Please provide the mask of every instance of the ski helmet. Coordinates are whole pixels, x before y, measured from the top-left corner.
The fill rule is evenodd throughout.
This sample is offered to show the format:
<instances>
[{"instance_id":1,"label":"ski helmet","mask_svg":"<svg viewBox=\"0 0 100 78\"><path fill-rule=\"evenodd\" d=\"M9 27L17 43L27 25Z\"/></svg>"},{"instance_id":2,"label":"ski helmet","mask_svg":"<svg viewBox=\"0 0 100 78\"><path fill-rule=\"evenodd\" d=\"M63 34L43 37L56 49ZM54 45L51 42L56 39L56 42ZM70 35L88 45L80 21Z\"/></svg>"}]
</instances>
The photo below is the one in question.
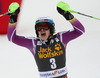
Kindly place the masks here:
<instances>
[{"instance_id":1,"label":"ski helmet","mask_svg":"<svg viewBox=\"0 0 100 78\"><path fill-rule=\"evenodd\" d=\"M53 21L50 17L41 17L37 19L35 23L35 29L37 37L39 37L39 35L37 29L36 29L38 24L43 23L48 23L49 25L50 30L50 34L53 35L55 31L55 25Z\"/></svg>"}]
</instances>

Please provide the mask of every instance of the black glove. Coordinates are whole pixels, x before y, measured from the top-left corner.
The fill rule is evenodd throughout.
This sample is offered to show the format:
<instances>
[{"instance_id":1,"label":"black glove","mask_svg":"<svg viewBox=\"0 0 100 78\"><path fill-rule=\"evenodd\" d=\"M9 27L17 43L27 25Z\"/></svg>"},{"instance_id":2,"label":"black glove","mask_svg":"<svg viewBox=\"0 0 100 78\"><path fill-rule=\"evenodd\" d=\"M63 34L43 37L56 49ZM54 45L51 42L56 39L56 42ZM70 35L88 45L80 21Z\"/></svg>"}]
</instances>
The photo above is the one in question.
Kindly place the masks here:
<instances>
[{"instance_id":1,"label":"black glove","mask_svg":"<svg viewBox=\"0 0 100 78\"><path fill-rule=\"evenodd\" d=\"M9 13L7 14L11 16L10 17L9 22L12 23L16 23L17 21L17 17L20 11L20 7L13 13Z\"/></svg>"},{"instance_id":2,"label":"black glove","mask_svg":"<svg viewBox=\"0 0 100 78\"><path fill-rule=\"evenodd\" d=\"M74 18L74 16L68 11L65 12L65 11L58 7L57 8L58 13L59 13L64 16L67 20L70 20Z\"/></svg>"}]
</instances>

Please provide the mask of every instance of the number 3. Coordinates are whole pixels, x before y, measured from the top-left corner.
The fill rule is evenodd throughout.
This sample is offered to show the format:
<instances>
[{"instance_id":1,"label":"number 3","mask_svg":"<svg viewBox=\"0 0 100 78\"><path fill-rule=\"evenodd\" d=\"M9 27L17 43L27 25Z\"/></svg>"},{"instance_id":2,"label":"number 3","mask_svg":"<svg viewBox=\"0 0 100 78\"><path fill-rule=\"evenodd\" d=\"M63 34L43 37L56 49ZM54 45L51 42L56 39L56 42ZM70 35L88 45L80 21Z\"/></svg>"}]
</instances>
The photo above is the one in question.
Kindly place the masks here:
<instances>
[{"instance_id":1,"label":"number 3","mask_svg":"<svg viewBox=\"0 0 100 78\"><path fill-rule=\"evenodd\" d=\"M51 68L54 69L57 67L56 64L56 62L54 58L51 58L50 61L51 64L52 62Z\"/></svg>"}]
</instances>

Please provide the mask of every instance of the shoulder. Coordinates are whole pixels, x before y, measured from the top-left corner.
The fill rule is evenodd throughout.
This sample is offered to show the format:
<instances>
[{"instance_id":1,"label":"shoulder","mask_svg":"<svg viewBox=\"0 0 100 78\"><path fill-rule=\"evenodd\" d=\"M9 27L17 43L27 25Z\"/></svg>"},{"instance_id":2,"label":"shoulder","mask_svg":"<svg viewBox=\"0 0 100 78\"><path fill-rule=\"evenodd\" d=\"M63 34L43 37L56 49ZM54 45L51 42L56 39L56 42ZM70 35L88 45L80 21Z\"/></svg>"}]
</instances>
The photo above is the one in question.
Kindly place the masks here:
<instances>
[{"instance_id":1,"label":"shoulder","mask_svg":"<svg viewBox=\"0 0 100 78\"><path fill-rule=\"evenodd\" d=\"M63 32L59 32L55 35L59 38L65 34L66 34L70 31L61 31Z\"/></svg>"},{"instance_id":2,"label":"shoulder","mask_svg":"<svg viewBox=\"0 0 100 78\"><path fill-rule=\"evenodd\" d=\"M24 37L27 39L32 40L36 40L36 38L34 37Z\"/></svg>"},{"instance_id":3,"label":"shoulder","mask_svg":"<svg viewBox=\"0 0 100 78\"><path fill-rule=\"evenodd\" d=\"M37 38L33 37L24 37L29 40L30 40L35 44L36 44Z\"/></svg>"}]
</instances>

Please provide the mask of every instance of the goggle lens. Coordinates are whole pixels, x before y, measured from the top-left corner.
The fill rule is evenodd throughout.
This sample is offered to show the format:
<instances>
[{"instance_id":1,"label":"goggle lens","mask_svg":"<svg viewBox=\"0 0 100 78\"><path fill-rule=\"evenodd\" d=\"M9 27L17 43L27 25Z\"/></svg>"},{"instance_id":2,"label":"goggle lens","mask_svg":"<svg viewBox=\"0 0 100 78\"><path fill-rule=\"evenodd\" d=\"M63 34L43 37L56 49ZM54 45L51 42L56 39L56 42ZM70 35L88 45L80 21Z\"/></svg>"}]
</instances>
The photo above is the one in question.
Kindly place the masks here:
<instances>
[{"instance_id":1,"label":"goggle lens","mask_svg":"<svg viewBox=\"0 0 100 78\"><path fill-rule=\"evenodd\" d=\"M37 24L37 29L36 27L37 31L41 31L41 29L48 30L49 29L49 25L46 23L41 23Z\"/></svg>"}]
</instances>

